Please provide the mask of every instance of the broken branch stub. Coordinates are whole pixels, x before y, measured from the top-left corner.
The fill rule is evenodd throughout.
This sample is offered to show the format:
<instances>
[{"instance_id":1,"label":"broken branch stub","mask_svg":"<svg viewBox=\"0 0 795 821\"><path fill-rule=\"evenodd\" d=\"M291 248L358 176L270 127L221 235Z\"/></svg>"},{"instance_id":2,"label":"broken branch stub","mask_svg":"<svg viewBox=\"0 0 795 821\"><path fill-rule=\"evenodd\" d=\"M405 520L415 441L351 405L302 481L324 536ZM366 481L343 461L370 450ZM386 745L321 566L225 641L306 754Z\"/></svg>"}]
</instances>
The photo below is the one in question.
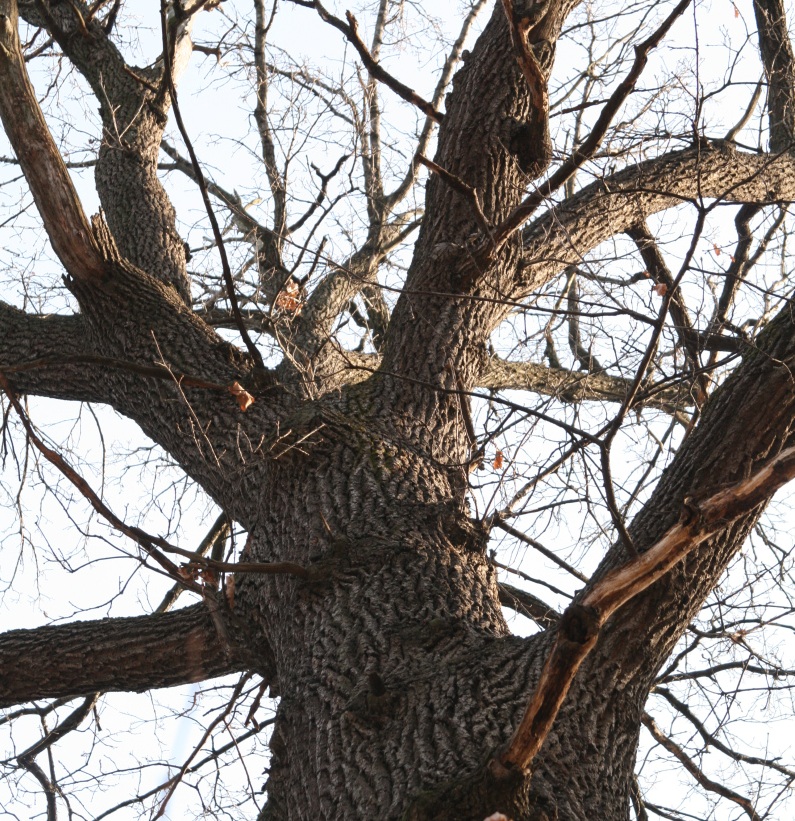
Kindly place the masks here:
<instances>
[{"instance_id":1,"label":"broken branch stub","mask_svg":"<svg viewBox=\"0 0 795 821\"><path fill-rule=\"evenodd\" d=\"M505 751L491 762L490 769L498 776L518 771L527 773L551 728L579 666L597 643L602 626L622 606L662 577L676 564L707 539L768 500L778 489L795 477L795 447L789 447L748 478L719 490L703 500L686 499L681 520L667 531L659 541L635 559L606 575L563 613L556 638L524 715Z\"/></svg>"}]
</instances>

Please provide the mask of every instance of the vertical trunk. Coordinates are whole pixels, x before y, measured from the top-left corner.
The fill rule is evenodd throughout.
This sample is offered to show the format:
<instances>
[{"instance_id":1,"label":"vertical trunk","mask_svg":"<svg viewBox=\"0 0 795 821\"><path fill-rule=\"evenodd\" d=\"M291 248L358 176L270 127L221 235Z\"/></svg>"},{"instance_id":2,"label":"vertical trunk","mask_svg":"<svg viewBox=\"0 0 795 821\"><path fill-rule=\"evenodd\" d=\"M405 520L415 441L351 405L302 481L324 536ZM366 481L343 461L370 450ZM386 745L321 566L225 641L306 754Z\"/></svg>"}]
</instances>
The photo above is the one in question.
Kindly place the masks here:
<instances>
[{"instance_id":1,"label":"vertical trunk","mask_svg":"<svg viewBox=\"0 0 795 821\"><path fill-rule=\"evenodd\" d=\"M261 486L267 488L249 549L256 560L290 559L310 565L310 579L249 577L239 581L235 609L245 608L262 624L275 655L278 680L274 687L281 699L273 740L266 819L362 818L401 818L415 794L476 768L485 752L505 740L516 718L517 695L530 690L536 673L525 641L509 636L499 606L495 575L484 554L484 535L467 520L457 469L433 463L378 422L365 418L361 404L349 399L290 425L297 440L317 431L267 467Z\"/></svg>"}]
</instances>

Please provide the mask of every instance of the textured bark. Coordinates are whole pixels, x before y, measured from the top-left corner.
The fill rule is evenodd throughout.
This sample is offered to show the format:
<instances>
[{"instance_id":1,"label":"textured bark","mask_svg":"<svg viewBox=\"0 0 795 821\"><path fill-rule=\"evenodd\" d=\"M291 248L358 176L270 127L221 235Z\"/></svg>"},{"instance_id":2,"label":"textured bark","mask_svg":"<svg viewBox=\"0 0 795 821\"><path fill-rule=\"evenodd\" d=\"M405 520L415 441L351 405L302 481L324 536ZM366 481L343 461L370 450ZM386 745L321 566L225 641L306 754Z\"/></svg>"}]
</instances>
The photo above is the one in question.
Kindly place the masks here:
<instances>
[{"instance_id":1,"label":"textured bark","mask_svg":"<svg viewBox=\"0 0 795 821\"><path fill-rule=\"evenodd\" d=\"M72 185L67 170L43 117L32 86L27 76L17 30L18 22L16 3L5 0L0 4L0 110L3 127L18 157L22 169L31 186L38 209L52 243L66 270L74 276L88 278L101 276L103 267L100 253Z\"/></svg>"},{"instance_id":2,"label":"textured bark","mask_svg":"<svg viewBox=\"0 0 795 821\"><path fill-rule=\"evenodd\" d=\"M108 400L102 382L107 376L107 370L87 363L84 359L88 353L85 322L77 316L32 315L0 302L0 368L13 382L19 391L68 400L104 402Z\"/></svg>"},{"instance_id":3,"label":"textured bark","mask_svg":"<svg viewBox=\"0 0 795 821\"><path fill-rule=\"evenodd\" d=\"M672 152L624 169L585 187L533 222L524 231L524 258L510 289L511 298L517 299L542 286L568 265L580 262L584 255L612 236L624 232L642 219L666 209L685 203L696 203L700 197L728 202L769 204L795 201L795 159L789 152L781 155L751 154L739 151L732 144L716 141Z\"/></svg>"},{"instance_id":4,"label":"textured bark","mask_svg":"<svg viewBox=\"0 0 795 821\"><path fill-rule=\"evenodd\" d=\"M119 690L141 692L154 688L200 681L251 665L257 654L253 646L230 646L220 638L206 605L196 605L173 613L73 623L36 629L11 631L0 635L0 707L7 707L22 701L65 696L71 697L98 691ZM268 675L267 654L262 652L256 666Z\"/></svg>"},{"instance_id":5,"label":"textured bark","mask_svg":"<svg viewBox=\"0 0 795 821\"><path fill-rule=\"evenodd\" d=\"M784 4L781 0L754 0L753 4L758 31L760 52L768 83L768 104L770 124L770 150L776 152L792 150L795 141L795 109L792 104L795 100L795 55L788 35Z\"/></svg>"},{"instance_id":6,"label":"textured bark","mask_svg":"<svg viewBox=\"0 0 795 821\"><path fill-rule=\"evenodd\" d=\"M685 626L689 623L762 512L761 507L700 546L664 578L620 610L604 629L596 647L581 668L551 735L537 760L534 780L542 793L554 793L562 818L626 817L632 766L642 708L654 678ZM795 405L791 370L795 348L795 333L789 308L785 308L763 335L756 350L749 351L742 364L707 404L702 418L630 527L633 542L641 551L653 544L683 515L686 496L701 497L725 483L747 477L753 466L790 444ZM623 547L617 545L606 557L592 578L592 583L628 560ZM576 768L577 778L561 782L561 770L572 773Z\"/></svg>"},{"instance_id":7,"label":"textured bark","mask_svg":"<svg viewBox=\"0 0 795 821\"><path fill-rule=\"evenodd\" d=\"M611 376L602 372L595 373L570 371L534 363L513 362L490 357L478 382L479 386L493 390L508 389L532 391L544 395L553 396L568 402L597 401L604 400L621 403L628 397L632 381ZM638 397L634 407L658 408L671 413L683 410L693 403L692 393L686 385L679 388L667 388L642 394Z\"/></svg>"},{"instance_id":8,"label":"textured bark","mask_svg":"<svg viewBox=\"0 0 795 821\"><path fill-rule=\"evenodd\" d=\"M99 103L103 127L102 141L95 170L96 186L105 215L122 254L133 264L176 289L183 302L191 301L185 266L184 242L176 230L174 209L157 176L157 164L160 142L166 123L170 101L161 86L163 62L147 68L128 67L117 49L85 3L41 3L24 1L18 4L21 16L32 25L47 27L65 53L90 84Z\"/></svg>"},{"instance_id":9,"label":"textured bark","mask_svg":"<svg viewBox=\"0 0 795 821\"><path fill-rule=\"evenodd\" d=\"M137 690L186 682L243 668L262 672L281 699L271 743L266 819L477 819L500 811L520 821L627 819L633 764L644 703L654 676L755 522L756 513L724 528L608 622L576 678L530 775L495 773L484 766L508 741L536 684L559 620L528 599L549 630L527 641L508 635L483 524L470 520L466 502L470 448L463 398L472 385L538 384L555 393L561 373L487 361L487 336L518 300L604 240L645 216L697 196L766 204L795 198L793 157L744 154L725 144L700 145L625 169L567 199L505 245L487 271L476 270L471 250L485 219L496 224L522 200L529 178L549 159L536 88L529 88L510 41L514 24L527 25L543 77L549 74L555 41L573 2L514 3L511 26L500 3L455 81L434 160L444 171L428 181L426 213L406 283L387 330L379 371L343 388L321 349L343 305L376 275L378 261L405 225L377 226L353 263L355 277L331 277L316 291L284 346L290 355L276 372L261 371L188 308L184 260L171 206L155 176L157 151L169 103L151 87L161 80L158 68L128 70L98 23L77 34L76 4L22 3L26 20L46 24L99 97L105 129L96 180L107 218L92 225L103 275L69 281L82 311L79 317L31 317L0 303L0 367L16 389L65 398L107 402L132 419L251 534L245 559L297 563L307 568L306 578L239 574L233 612L223 614L236 643L222 641L204 605L171 614L16 631L0 636L0 703L113 689ZM678 519L686 499L743 476L790 441L795 408L795 335L788 306L762 335L724 386L705 404L701 420L630 529L642 553ZM591 374L566 391L577 401L588 391L621 401L625 383ZM256 401L244 414L227 389L237 380ZM618 544L599 567L596 581L628 559ZM40 201L46 184L30 173L29 183ZM463 193L468 187L476 192L482 215ZM67 197L71 218L81 206Z\"/></svg>"}]
</instances>

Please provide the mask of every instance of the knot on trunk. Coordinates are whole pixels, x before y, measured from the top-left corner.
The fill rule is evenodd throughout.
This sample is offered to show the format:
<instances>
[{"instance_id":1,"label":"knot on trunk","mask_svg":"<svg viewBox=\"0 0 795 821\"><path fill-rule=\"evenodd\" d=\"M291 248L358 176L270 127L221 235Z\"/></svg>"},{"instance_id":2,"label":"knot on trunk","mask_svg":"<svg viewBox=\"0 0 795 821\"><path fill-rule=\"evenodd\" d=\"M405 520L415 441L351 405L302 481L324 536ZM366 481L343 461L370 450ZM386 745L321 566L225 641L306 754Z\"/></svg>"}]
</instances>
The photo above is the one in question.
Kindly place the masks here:
<instances>
[{"instance_id":1,"label":"knot on trunk","mask_svg":"<svg viewBox=\"0 0 795 821\"><path fill-rule=\"evenodd\" d=\"M530 776L525 776L517 769L503 770L497 773L487 763L471 775L438 786L416 796L402 817L402 821L477 821L502 816L512 821L559 821L556 803L548 796L530 788Z\"/></svg>"},{"instance_id":2,"label":"knot on trunk","mask_svg":"<svg viewBox=\"0 0 795 821\"><path fill-rule=\"evenodd\" d=\"M526 123L514 124L508 143L509 150L516 160L519 167L525 174L534 179L542 175L548 167L552 159L552 145L549 133L548 118L543 112L534 112Z\"/></svg>"}]
</instances>

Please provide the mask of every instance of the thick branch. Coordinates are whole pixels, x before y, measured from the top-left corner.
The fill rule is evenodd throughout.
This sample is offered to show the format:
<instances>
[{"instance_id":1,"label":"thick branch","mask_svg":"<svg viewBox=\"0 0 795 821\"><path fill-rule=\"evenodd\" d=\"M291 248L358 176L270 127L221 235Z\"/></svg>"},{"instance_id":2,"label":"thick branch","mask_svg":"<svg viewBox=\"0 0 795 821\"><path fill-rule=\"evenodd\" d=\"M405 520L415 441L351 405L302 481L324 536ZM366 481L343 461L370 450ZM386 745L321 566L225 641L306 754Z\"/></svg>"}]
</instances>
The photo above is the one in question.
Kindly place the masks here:
<instances>
[{"instance_id":1,"label":"thick branch","mask_svg":"<svg viewBox=\"0 0 795 821\"><path fill-rule=\"evenodd\" d=\"M90 354L84 321L80 316L30 315L0 301L0 372L14 373L14 383L20 392L68 400L102 402L109 401L105 380L106 372L104 368L87 364L81 358ZM26 364L33 364L28 370Z\"/></svg>"},{"instance_id":2,"label":"thick branch","mask_svg":"<svg viewBox=\"0 0 795 821\"><path fill-rule=\"evenodd\" d=\"M625 169L589 185L531 224L523 233L525 253L523 265L517 273L511 297L517 299L542 286L568 265L579 263L587 253L612 236L624 232L639 220L674 206L701 198L716 198L727 202L768 204L795 201L795 157L787 153L779 156L740 153L728 143L716 142L670 153Z\"/></svg>"},{"instance_id":3,"label":"thick branch","mask_svg":"<svg viewBox=\"0 0 795 821\"><path fill-rule=\"evenodd\" d=\"M249 657L241 644L230 647L220 640L208 609L203 603L169 613L49 626L0 634L0 708L40 698L72 697L102 690L142 692L150 689L200 681L239 670L252 664L253 653ZM239 634L236 629L228 631L233 638Z\"/></svg>"},{"instance_id":4,"label":"thick branch","mask_svg":"<svg viewBox=\"0 0 795 821\"><path fill-rule=\"evenodd\" d=\"M66 269L75 279L89 281L101 278L104 272L104 262L62 158L48 129L26 70L17 30L18 16L16 0L0 0L0 118L27 180L54 250Z\"/></svg>"},{"instance_id":5,"label":"thick branch","mask_svg":"<svg viewBox=\"0 0 795 821\"><path fill-rule=\"evenodd\" d=\"M624 402L631 386L631 380L602 373L576 372L529 362L512 362L491 356L479 383L480 387L496 390L510 389L525 390L556 397L566 402L577 403L584 401L603 401ZM637 408L645 407L656 408L673 414L693 404L688 386L683 385L681 389L671 388L642 392L633 406Z\"/></svg>"},{"instance_id":6,"label":"thick branch","mask_svg":"<svg viewBox=\"0 0 795 821\"><path fill-rule=\"evenodd\" d=\"M410 88L386 71L372 56L358 33L358 24L355 18L351 13L347 12L347 23L329 12L318 0L291 0L297 4L314 8L323 20L343 33L356 50L367 70L375 79L385 84L403 99L414 105L437 123L443 121L444 115Z\"/></svg>"},{"instance_id":7,"label":"thick branch","mask_svg":"<svg viewBox=\"0 0 795 821\"><path fill-rule=\"evenodd\" d=\"M689 5L690 0L681 0L661 25L649 38L635 47L635 60L631 69L615 90L603 108L589 135L564 163L555 171L547 181L531 194L495 229L494 238L498 244L505 242L515 230L523 224L537 207L553 192L561 186L589 159L594 156L606 134L609 127L618 111L633 90L647 63L649 54L665 37L673 24Z\"/></svg>"},{"instance_id":8,"label":"thick branch","mask_svg":"<svg viewBox=\"0 0 795 821\"><path fill-rule=\"evenodd\" d=\"M98 101L103 131L95 172L97 191L109 226L123 256L139 268L175 288L183 302L190 303L190 291L185 268L185 248L175 226L175 211L157 176L158 144L166 123L170 99L162 84L165 63L162 58L146 69L129 67L101 24L82 0L60 3L44 0L20 0L20 13L29 24L46 28L90 85ZM190 19L183 23L174 20L175 58L174 72L178 72L185 56L190 54Z\"/></svg>"},{"instance_id":9,"label":"thick branch","mask_svg":"<svg viewBox=\"0 0 795 821\"><path fill-rule=\"evenodd\" d=\"M490 356L475 387L491 390L523 390L554 397L564 402L576 404L587 401L597 401L624 402L632 383L630 379L601 373L578 372L531 362L517 362ZM673 414L693 406L693 397L689 385L684 384L676 387L661 387L649 386L639 393L633 408L654 408ZM344 351L339 354L346 372L345 376L346 384L353 384L362 381L375 372L380 364L380 357L375 354L366 354L355 351ZM735 349L731 339L714 337L726 343L720 349Z\"/></svg>"},{"instance_id":10,"label":"thick branch","mask_svg":"<svg viewBox=\"0 0 795 821\"><path fill-rule=\"evenodd\" d=\"M770 128L770 150L776 152L791 149L795 143L795 58L788 30L783 0L754 0L754 9L758 30L760 53L768 83L768 112Z\"/></svg>"}]
</instances>

